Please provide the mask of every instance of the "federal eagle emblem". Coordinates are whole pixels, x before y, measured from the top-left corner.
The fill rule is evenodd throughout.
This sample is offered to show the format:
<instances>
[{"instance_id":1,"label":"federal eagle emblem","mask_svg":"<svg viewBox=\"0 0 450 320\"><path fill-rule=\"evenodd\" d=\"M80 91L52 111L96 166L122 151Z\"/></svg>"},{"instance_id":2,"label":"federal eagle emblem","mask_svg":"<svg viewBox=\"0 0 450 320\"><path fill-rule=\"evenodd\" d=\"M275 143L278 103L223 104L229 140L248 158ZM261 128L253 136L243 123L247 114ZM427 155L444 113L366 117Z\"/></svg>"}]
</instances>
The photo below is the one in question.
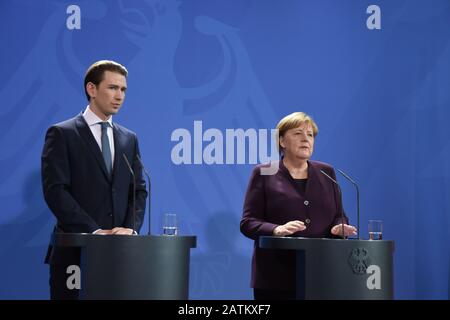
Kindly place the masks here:
<instances>
[{"instance_id":1,"label":"federal eagle emblem","mask_svg":"<svg viewBox=\"0 0 450 320\"><path fill-rule=\"evenodd\" d=\"M361 275L366 274L367 267L371 265L371 260L368 252L367 249L363 248L354 248L350 253L348 259L348 263L354 274L356 274Z\"/></svg>"}]
</instances>

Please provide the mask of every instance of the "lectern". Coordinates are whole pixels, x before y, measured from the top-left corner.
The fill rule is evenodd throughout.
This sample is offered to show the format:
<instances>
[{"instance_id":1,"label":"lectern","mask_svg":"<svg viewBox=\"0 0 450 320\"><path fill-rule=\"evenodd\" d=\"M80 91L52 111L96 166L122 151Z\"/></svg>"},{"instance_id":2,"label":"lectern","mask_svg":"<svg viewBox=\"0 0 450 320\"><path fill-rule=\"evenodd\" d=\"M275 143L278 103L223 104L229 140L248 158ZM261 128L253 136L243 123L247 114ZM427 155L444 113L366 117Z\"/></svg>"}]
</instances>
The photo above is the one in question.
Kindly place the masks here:
<instances>
[{"instance_id":1,"label":"lectern","mask_svg":"<svg viewBox=\"0 0 450 320\"><path fill-rule=\"evenodd\" d=\"M57 233L52 236L52 245L62 247L79 247L81 251L81 282L80 299L113 299L184 300L188 299L189 287L189 273L190 249L196 247L196 236L149 236L127 235L105 235Z\"/></svg>"},{"instance_id":2,"label":"lectern","mask_svg":"<svg viewBox=\"0 0 450 320\"><path fill-rule=\"evenodd\" d=\"M261 248L281 250L294 250L296 254L296 282L297 299L380 299L384 300L393 299L393 264L394 242L381 240L331 239L324 239L289 237L276 237L264 236L259 238L259 244Z\"/></svg>"}]
</instances>

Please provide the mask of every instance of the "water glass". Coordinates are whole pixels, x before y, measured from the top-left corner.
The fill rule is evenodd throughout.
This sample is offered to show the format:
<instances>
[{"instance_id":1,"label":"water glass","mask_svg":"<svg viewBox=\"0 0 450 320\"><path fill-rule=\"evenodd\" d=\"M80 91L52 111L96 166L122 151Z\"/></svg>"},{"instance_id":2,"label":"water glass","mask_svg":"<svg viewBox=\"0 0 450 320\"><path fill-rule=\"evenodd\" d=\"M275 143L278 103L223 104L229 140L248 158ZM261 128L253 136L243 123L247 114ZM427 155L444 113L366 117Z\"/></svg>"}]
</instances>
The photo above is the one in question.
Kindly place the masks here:
<instances>
[{"instance_id":1,"label":"water glass","mask_svg":"<svg viewBox=\"0 0 450 320\"><path fill-rule=\"evenodd\" d=\"M382 221L380 220L369 220L368 228L369 234L369 240L382 240Z\"/></svg>"},{"instance_id":2,"label":"water glass","mask_svg":"<svg viewBox=\"0 0 450 320\"><path fill-rule=\"evenodd\" d=\"M173 213L165 213L164 215L163 234L163 235L172 236L176 236L178 233L178 226L177 215Z\"/></svg>"}]
</instances>

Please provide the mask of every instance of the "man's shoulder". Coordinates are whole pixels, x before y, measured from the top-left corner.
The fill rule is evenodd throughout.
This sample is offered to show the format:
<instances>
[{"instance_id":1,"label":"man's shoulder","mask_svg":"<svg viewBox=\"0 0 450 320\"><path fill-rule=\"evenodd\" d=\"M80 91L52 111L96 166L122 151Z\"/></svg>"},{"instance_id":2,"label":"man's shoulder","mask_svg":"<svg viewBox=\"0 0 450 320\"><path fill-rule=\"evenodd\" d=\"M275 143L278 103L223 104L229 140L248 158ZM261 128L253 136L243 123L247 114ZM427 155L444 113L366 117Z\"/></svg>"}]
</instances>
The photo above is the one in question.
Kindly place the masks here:
<instances>
[{"instance_id":1,"label":"man's shoulder","mask_svg":"<svg viewBox=\"0 0 450 320\"><path fill-rule=\"evenodd\" d=\"M118 132L124 135L129 136L136 136L136 133L133 131L121 125L116 122L113 122L113 125Z\"/></svg>"},{"instance_id":2,"label":"man's shoulder","mask_svg":"<svg viewBox=\"0 0 450 320\"><path fill-rule=\"evenodd\" d=\"M74 129L75 126L78 120L79 122L81 115L78 115L74 117L57 123L52 125L50 128L54 128L53 127L64 130L70 129Z\"/></svg>"}]
</instances>

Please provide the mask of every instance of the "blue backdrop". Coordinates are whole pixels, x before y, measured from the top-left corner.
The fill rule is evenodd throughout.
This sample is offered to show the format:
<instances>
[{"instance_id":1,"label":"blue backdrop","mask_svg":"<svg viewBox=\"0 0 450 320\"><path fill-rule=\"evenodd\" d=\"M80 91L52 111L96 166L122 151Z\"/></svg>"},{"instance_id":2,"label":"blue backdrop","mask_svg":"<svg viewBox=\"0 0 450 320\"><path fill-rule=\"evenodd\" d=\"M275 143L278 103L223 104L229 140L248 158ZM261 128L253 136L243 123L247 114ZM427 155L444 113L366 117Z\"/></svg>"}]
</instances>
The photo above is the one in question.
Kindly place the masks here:
<instances>
[{"instance_id":1,"label":"blue backdrop","mask_svg":"<svg viewBox=\"0 0 450 320\"><path fill-rule=\"evenodd\" d=\"M384 238L395 240L395 296L399 299L449 299L450 128L450 1L444 0L334 1L273 0L99 1L50 1L1 0L0 5L0 60L2 75L0 82L0 299L45 299L49 296L47 267L43 261L54 219L43 199L40 181L40 158L46 129L52 124L77 115L87 105L82 84L85 70L95 60L112 59L123 63L129 70L127 98L123 108L115 120L135 131L140 138L142 157L153 178L152 233L162 233L162 213L173 212L180 216L180 233L198 235L198 247L192 251L190 297L194 299L244 299L253 297L249 285L252 242L240 234L239 227L244 194L253 164L248 157L244 163L218 164L194 163L194 154L211 143L195 135L194 121L201 121L203 132L213 128L225 138L226 129L271 129L285 115L294 111L306 111L320 125L313 159L327 162L348 172L361 183L361 235L367 236L367 219L383 219ZM171 138L173 131L185 128L192 137L192 163L175 164L171 150L179 143ZM356 224L355 191L341 178L346 212ZM376 10L368 10L370 5L377 5ZM223 158L230 156L224 148Z\"/></svg>"}]
</instances>

